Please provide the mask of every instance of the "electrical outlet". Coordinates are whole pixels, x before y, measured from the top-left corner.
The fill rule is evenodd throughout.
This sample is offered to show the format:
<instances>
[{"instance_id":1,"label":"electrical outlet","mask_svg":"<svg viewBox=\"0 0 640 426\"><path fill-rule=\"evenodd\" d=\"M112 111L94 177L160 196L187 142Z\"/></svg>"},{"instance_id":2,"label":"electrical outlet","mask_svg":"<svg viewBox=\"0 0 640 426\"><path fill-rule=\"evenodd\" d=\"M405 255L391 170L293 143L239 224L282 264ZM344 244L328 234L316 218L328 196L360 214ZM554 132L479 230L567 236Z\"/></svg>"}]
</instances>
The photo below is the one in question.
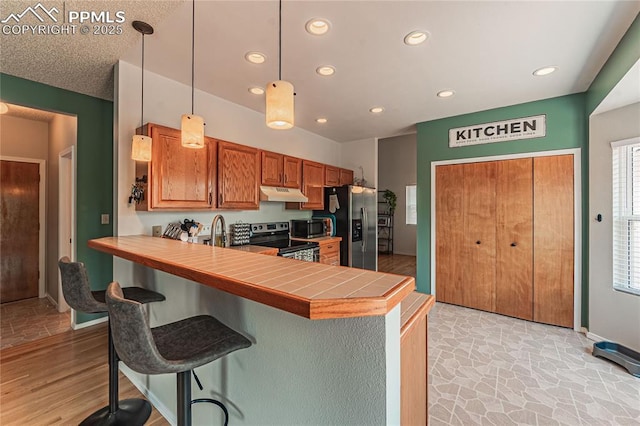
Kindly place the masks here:
<instances>
[{"instance_id":1,"label":"electrical outlet","mask_svg":"<svg viewBox=\"0 0 640 426\"><path fill-rule=\"evenodd\" d=\"M109 224L110 219L109 214L101 214L101 224Z\"/></svg>"},{"instance_id":2,"label":"electrical outlet","mask_svg":"<svg viewBox=\"0 0 640 426\"><path fill-rule=\"evenodd\" d=\"M209 224L203 224L202 228L200 232L200 234L210 234L211 230L211 225Z\"/></svg>"},{"instance_id":3,"label":"electrical outlet","mask_svg":"<svg viewBox=\"0 0 640 426\"><path fill-rule=\"evenodd\" d=\"M162 226L158 225L154 225L156 226L152 226L152 235L155 237L161 237L162 235Z\"/></svg>"}]
</instances>

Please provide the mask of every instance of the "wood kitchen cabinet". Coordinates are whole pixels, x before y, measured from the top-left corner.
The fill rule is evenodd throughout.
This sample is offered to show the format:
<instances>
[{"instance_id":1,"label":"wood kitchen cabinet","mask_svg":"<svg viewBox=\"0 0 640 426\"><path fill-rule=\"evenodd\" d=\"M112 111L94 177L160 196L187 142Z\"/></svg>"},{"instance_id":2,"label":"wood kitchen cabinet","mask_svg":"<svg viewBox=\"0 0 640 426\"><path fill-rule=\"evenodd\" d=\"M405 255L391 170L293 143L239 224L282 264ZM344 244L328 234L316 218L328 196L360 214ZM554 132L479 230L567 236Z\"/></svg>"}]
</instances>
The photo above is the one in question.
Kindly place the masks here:
<instances>
[{"instance_id":1,"label":"wood kitchen cabinet","mask_svg":"<svg viewBox=\"0 0 640 426\"><path fill-rule=\"evenodd\" d=\"M225 209L259 210L260 155L260 151L255 148L224 141L218 141L218 207Z\"/></svg>"},{"instance_id":2,"label":"wood kitchen cabinet","mask_svg":"<svg viewBox=\"0 0 640 426\"><path fill-rule=\"evenodd\" d=\"M324 208L324 165L322 164L306 160L302 160L302 191L309 201L305 203L301 203L301 209L314 210L312 209L323 210Z\"/></svg>"},{"instance_id":3,"label":"wood kitchen cabinet","mask_svg":"<svg viewBox=\"0 0 640 426\"><path fill-rule=\"evenodd\" d=\"M286 208L289 209L316 210L324 210L324 165L322 164L306 160L302 160L302 185L301 192L308 198L308 202L304 203L294 203L290 202L286 203Z\"/></svg>"},{"instance_id":4,"label":"wood kitchen cabinet","mask_svg":"<svg viewBox=\"0 0 640 426\"><path fill-rule=\"evenodd\" d=\"M277 153L266 151L261 151L261 185L281 187L283 184L283 155Z\"/></svg>"},{"instance_id":5,"label":"wood kitchen cabinet","mask_svg":"<svg viewBox=\"0 0 640 426\"><path fill-rule=\"evenodd\" d=\"M292 157L284 155L283 158L283 167L284 171L283 180L283 186L288 188L292 188L301 189L302 185L302 159L296 157Z\"/></svg>"},{"instance_id":6,"label":"wood kitchen cabinet","mask_svg":"<svg viewBox=\"0 0 640 426\"><path fill-rule=\"evenodd\" d=\"M266 151L261 151L261 184L268 186L283 187L301 189L302 160L300 158L292 157L277 153Z\"/></svg>"},{"instance_id":7,"label":"wood kitchen cabinet","mask_svg":"<svg viewBox=\"0 0 640 426\"><path fill-rule=\"evenodd\" d=\"M340 241L343 239L339 237L327 237L329 238L322 239L318 241L319 243L320 257L319 262L325 264L336 266L340 266Z\"/></svg>"},{"instance_id":8,"label":"wood kitchen cabinet","mask_svg":"<svg viewBox=\"0 0 640 426\"><path fill-rule=\"evenodd\" d=\"M340 168L328 165L325 165L325 172L324 185L329 187L340 186Z\"/></svg>"},{"instance_id":9,"label":"wood kitchen cabinet","mask_svg":"<svg viewBox=\"0 0 640 426\"><path fill-rule=\"evenodd\" d=\"M353 185L354 181L354 174L353 170L351 170L340 168L339 171L339 182L338 186L349 185Z\"/></svg>"},{"instance_id":10,"label":"wood kitchen cabinet","mask_svg":"<svg viewBox=\"0 0 640 426\"><path fill-rule=\"evenodd\" d=\"M181 146L181 134L180 130L149 123L137 131L152 137L152 159L149 163L136 162L136 180L143 185L145 199L136 206L136 210L184 209L210 209L215 208L216 170L216 140L209 138L205 138L205 147L201 149L186 148Z\"/></svg>"}]
</instances>

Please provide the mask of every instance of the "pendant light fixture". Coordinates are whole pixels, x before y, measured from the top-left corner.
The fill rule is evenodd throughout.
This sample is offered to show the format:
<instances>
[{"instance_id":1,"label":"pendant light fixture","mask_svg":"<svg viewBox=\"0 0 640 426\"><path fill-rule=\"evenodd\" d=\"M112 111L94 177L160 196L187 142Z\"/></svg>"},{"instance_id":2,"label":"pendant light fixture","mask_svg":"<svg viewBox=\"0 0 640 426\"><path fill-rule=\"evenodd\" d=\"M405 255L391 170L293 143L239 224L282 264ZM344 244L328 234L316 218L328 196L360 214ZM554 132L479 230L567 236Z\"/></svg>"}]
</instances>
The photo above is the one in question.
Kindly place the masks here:
<instances>
[{"instance_id":1,"label":"pendant light fixture","mask_svg":"<svg viewBox=\"0 0 640 426\"><path fill-rule=\"evenodd\" d=\"M148 135L133 135L132 144L131 158L136 161L140 161L147 162L151 161L152 153L152 138ZM154 30L152 26L142 21L133 21L132 25L134 29L142 34L142 55L141 67L142 71L141 98L141 122L140 126L142 127L144 122L144 43L145 35L149 35L153 34Z\"/></svg>"},{"instance_id":2,"label":"pendant light fixture","mask_svg":"<svg viewBox=\"0 0 640 426\"><path fill-rule=\"evenodd\" d=\"M195 35L195 0L192 0L192 46L191 79L191 114L183 114L181 120L181 145L190 148L204 148L204 121L202 117L194 114L194 57Z\"/></svg>"},{"instance_id":3,"label":"pendant light fixture","mask_svg":"<svg viewBox=\"0 0 640 426\"><path fill-rule=\"evenodd\" d=\"M268 84L266 88L266 108L265 117L267 126L274 129L291 129L294 125L294 87L290 82L282 80L281 74L282 26L282 1L279 0L279 27L278 80Z\"/></svg>"}]
</instances>

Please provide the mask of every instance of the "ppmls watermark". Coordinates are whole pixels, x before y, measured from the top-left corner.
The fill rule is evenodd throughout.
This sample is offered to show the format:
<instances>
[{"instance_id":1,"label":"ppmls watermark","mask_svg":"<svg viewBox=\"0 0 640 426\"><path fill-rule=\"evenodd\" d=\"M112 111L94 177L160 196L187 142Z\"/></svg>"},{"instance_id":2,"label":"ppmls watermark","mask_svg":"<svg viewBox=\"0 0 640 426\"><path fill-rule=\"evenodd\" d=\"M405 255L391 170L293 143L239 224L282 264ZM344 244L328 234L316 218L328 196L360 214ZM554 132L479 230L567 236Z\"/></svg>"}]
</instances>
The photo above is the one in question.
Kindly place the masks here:
<instances>
[{"instance_id":1,"label":"ppmls watermark","mask_svg":"<svg viewBox=\"0 0 640 426\"><path fill-rule=\"evenodd\" d=\"M113 11L75 10L66 10L66 2L46 2L49 4L58 3L47 8L39 2L33 6L29 6L23 10L14 12L0 19L2 35L73 35L77 34L88 35L119 35L123 33L122 25L126 19L124 11L120 10Z\"/></svg>"}]
</instances>

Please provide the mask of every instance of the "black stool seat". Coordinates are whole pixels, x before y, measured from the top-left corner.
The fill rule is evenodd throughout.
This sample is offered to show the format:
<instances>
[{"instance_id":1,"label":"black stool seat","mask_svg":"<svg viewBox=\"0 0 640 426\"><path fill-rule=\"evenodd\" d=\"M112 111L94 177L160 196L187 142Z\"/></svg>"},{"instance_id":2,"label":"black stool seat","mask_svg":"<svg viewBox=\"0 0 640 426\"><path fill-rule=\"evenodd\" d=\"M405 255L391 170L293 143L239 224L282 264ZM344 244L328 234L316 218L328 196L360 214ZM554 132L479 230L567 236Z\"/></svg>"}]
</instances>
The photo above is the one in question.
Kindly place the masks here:
<instances>
[{"instance_id":1,"label":"black stool seat","mask_svg":"<svg viewBox=\"0 0 640 426\"><path fill-rule=\"evenodd\" d=\"M247 338L223 324L212 316L200 315L153 328L149 326L140 303L126 298L118 283L113 281L108 287L106 297L112 327L114 343L118 353L128 367L142 374L155 374L178 373L178 425L189 425L191 421L191 402L211 402L221 407L225 414L225 425L228 420L228 414L223 404L218 401L208 399L191 401L191 387L190 378L191 370L215 360L237 350L249 347L251 343Z\"/></svg>"},{"instance_id":2,"label":"black stool seat","mask_svg":"<svg viewBox=\"0 0 640 426\"><path fill-rule=\"evenodd\" d=\"M122 288L125 298L136 301L142 304L144 304L166 300L164 295L161 294L154 291L139 287L126 287ZM104 305L104 312L108 312L105 295L106 295L106 290L100 290L96 291L91 291L92 295L96 300Z\"/></svg>"},{"instance_id":3,"label":"black stool seat","mask_svg":"<svg viewBox=\"0 0 640 426\"><path fill-rule=\"evenodd\" d=\"M151 405L145 399L129 399L118 401L118 356L113 345L110 321L109 323L109 340L108 344L109 356L109 405L93 413L79 425L83 426L98 425L104 426L111 425L121 425L132 426L143 425L151 414ZM69 258L65 256L59 260L59 265L63 294L68 304L75 310L87 313L104 313L108 312L105 296L106 290L92 291L85 265L81 262L71 262ZM127 287L122 290L127 297L144 304L152 302L165 301L165 296L154 291L138 287Z\"/></svg>"}]
</instances>

